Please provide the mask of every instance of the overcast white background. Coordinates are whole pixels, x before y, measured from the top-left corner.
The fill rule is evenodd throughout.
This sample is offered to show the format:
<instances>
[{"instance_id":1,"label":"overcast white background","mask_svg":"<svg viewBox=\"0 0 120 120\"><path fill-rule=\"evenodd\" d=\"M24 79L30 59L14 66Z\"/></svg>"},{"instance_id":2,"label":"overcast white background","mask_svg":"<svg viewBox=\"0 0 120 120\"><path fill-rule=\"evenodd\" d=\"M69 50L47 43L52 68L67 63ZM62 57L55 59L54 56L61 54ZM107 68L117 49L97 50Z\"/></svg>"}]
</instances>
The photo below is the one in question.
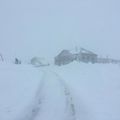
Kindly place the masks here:
<instances>
[{"instance_id":1,"label":"overcast white background","mask_svg":"<svg viewBox=\"0 0 120 120\"><path fill-rule=\"evenodd\" d=\"M80 46L86 48L95 52L101 55L108 55L114 58L120 58L120 27L120 0L0 0L0 51L5 57L9 58L13 57L28 58L33 56L52 57L56 55L60 50L65 49L72 49L76 46Z\"/></svg>"}]
</instances>

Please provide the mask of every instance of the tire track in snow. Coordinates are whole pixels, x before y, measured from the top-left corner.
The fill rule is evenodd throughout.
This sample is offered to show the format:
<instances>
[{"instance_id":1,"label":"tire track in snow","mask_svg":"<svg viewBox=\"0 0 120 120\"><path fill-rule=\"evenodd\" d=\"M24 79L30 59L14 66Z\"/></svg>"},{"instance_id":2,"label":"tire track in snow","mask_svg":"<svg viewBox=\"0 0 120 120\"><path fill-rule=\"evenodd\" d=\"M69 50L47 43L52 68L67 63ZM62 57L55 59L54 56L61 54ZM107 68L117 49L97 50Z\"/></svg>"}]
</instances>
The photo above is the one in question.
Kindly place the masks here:
<instances>
[{"instance_id":1,"label":"tire track in snow","mask_svg":"<svg viewBox=\"0 0 120 120\"><path fill-rule=\"evenodd\" d=\"M73 101L73 98L68 87L65 82L64 79L63 79L55 72L50 71L57 77L57 78L59 82L61 85L62 88L63 86L65 96L66 98L66 109L68 113L69 114L65 117L69 117L65 119L69 120L78 120L76 117L76 112L75 105Z\"/></svg>"},{"instance_id":2,"label":"tire track in snow","mask_svg":"<svg viewBox=\"0 0 120 120\"><path fill-rule=\"evenodd\" d=\"M52 74L50 75L55 77L52 78L57 82L58 81L61 88L64 93L63 93L65 98L64 98L66 103L65 104L65 110L62 111L65 111L65 115L62 115L65 117L60 120L77 120L76 118L76 114L75 105L73 101L73 97L71 95L70 91L65 82L57 73L50 71L44 71L43 70L44 74L41 81L37 91L36 94L35 98L34 99L30 105L31 106L28 106L26 110L25 110L23 114L25 115L21 118L18 120L36 120L37 115L38 116L41 117L41 106L43 107L45 106L42 106L43 103L45 99L43 98L45 97L43 89L46 89L44 88L46 83L47 82L48 82L46 78L47 75L48 77L48 73Z\"/></svg>"},{"instance_id":3,"label":"tire track in snow","mask_svg":"<svg viewBox=\"0 0 120 120\"><path fill-rule=\"evenodd\" d=\"M42 93L42 90L45 83L44 79L46 75L47 74L43 71L42 70L43 74L42 79L41 78L40 85L39 84L38 89L36 93L35 97L32 101L31 104L29 104L21 114L18 119L17 117L17 120L34 120L37 115L40 111L41 106L44 96Z\"/></svg>"}]
</instances>

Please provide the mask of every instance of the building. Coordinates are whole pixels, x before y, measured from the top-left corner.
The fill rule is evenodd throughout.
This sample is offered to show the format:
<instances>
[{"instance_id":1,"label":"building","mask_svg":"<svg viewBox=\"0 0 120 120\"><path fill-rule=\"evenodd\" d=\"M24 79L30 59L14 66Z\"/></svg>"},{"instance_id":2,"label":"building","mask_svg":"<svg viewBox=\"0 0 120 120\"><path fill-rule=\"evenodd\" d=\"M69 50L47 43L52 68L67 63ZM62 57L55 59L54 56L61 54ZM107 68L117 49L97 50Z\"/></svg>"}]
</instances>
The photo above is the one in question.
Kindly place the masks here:
<instances>
[{"instance_id":1,"label":"building","mask_svg":"<svg viewBox=\"0 0 120 120\"><path fill-rule=\"evenodd\" d=\"M62 52L55 57L55 64L60 66L63 65L68 64L74 60L74 55L73 54L68 51L70 50L63 50Z\"/></svg>"},{"instance_id":2,"label":"building","mask_svg":"<svg viewBox=\"0 0 120 120\"><path fill-rule=\"evenodd\" d=\"M84 62L87 63L91 62L92 63L96 63L97 61L98 55L90 51L83 48L82 47L79 53L74 56L76 56L75 59L80 62Z\"/></svg>"},{"instance_id":3,"label":"building","mask_svg":"<svg viewBox=\"0 0 120 120\"><path fill-rule=\"evenodd\" d=\"M72 53L68 50L63 50L60 54L55 57L55 64L61 66L59 65L63 65L68 64L74 61L75 60L76 61L88 63L88 62L95 63L97 62L97 54L94 53L85 49L81 48L79 52L77 53Z\"/></svg>"}]
</instances>

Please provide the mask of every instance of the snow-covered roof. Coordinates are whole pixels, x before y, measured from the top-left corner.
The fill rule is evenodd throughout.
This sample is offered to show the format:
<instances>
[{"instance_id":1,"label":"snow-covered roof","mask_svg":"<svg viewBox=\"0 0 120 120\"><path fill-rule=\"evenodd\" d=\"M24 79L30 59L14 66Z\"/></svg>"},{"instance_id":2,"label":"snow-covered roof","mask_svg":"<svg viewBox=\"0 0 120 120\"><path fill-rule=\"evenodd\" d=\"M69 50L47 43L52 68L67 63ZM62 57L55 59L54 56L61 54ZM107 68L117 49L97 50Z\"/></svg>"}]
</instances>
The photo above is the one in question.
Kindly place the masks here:
<instances>
[{"instance_id":1,"label":"snow-covered roof","mask_svg":"<svg viewBox=\"0 0 120 120\"><path fill-rule=\"evenodd\" d=\"M98 55L88 50L83 48L78 48L80 49L77 48L69 51L73 54L84 53Z\"/></svg>"}]
</instances>

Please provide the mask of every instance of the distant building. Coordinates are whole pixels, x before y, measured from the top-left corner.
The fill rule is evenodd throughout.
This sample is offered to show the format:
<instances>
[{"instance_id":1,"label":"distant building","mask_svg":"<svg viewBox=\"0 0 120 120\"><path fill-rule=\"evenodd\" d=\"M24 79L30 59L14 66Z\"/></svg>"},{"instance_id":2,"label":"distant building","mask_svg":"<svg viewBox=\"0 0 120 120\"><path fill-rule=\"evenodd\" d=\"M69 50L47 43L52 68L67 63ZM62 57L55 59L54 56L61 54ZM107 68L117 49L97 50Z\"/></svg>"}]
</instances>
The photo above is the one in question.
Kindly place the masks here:
<instances>
[{"instance_id":1,"label":"distant building","mask_svg":"<svg viewBox=\"0 0 120 120\"><path fill-rule=\"evenodd\" d=\"M110 58L106 57L107 58L98 57L98 55L90 51L83 48L78 49L77 46L75 50L68 51L70 50L64 50L55 57L55 65L59 65L59 66L71 63L71 62L75 61L87 63L97 63L106 64L110 63L115 64L120 64L120 60Z\"/></svg>"},{"instance_id":2,"label":"distant building","mask_svg":"<svg viewBox=\"0 0 120 120\"><path fill-rule=\"evenodd\" d=\"M61 65L69 64L71 62L75 60L81 62L89 63L87 62L96 63L97 61L97 54L94 53L83 48L82 47L79 53L72 53L68 50L63 50L59 55L55 57L55 64L60 66Z\"/></svg>"},{"instance_id":3,"label":"distant building","mask_svg":"<svg viewBox=\"0 0 120 120\"><path fill-rule=\"evenodd\" d=\"M61 66L59 65L64 65L69 63L73 61L74 59L74 55L73 54L68 51L70 50L63 50L62 52L55 57L55 64Z\"/></svg>"},{"instance_id":4,"label":"distant building","mask_svg":"<svg viewBox=\"0 0 120 120\"><path fill-rule=\"evenodd\" d=\"M83 48L81 48L80 52L77 54L75 54L76 57L75 58L76 60L80 62L81 61L82 62L89 63L87 62L96 63L97 61L98 55L90 51Z\"/></svg>"}]
</instances>

